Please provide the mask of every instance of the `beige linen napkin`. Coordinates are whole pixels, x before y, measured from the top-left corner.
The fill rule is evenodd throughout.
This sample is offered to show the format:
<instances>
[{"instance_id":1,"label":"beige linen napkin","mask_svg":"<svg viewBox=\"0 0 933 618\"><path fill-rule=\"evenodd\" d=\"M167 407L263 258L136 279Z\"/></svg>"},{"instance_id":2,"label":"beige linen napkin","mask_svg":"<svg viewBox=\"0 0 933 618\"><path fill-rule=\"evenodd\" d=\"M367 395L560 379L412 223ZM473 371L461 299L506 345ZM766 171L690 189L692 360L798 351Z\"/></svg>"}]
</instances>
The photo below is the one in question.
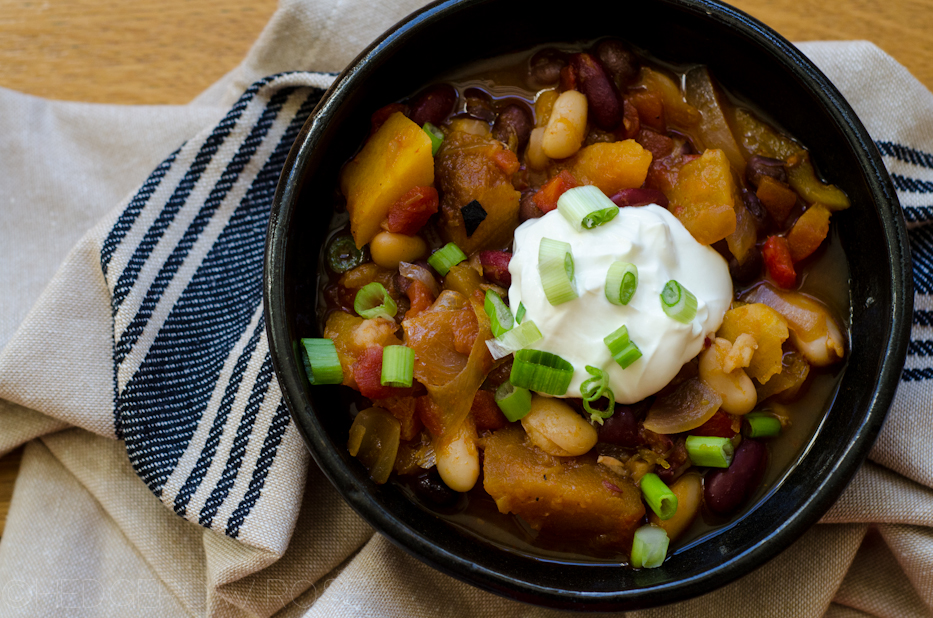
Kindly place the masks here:
<instances>
[{"instance_id":1,"label":"beige linen napkin","mask_svg":"<svg viewBox=\"0 0 933 618\"><path fill-rule=\"evenodd\" d=\"M28 442L0 550L0 615L7 616L524 616L557 614L491 595L444 576L396 549L355 515L308 460L293 427L286 425L252 512L233 527L236 504L207 519L179 506L176 495L185 478L153 479L132 444L117 439L113 398L135 368L113 371L113 332L131 325L133 317L111 312L120 268L102 271L101 255L112 229L168 156L189 162L240 104L244 125L259 126L268 108L281 105L267 132L280 140L316 87L326 86L329 76L304 73L272 79L244 104L243 93L266 76L293 70L337 71L383 30L423 2L415 0L371 4L356 0L285 0L242 65L186 107L125 107L49 102L0 89L0 273L0 453ZM933 459L929 451L929 363L924 344L933 321L927 288L917 295L912 354L893 409L871 457L824 521L772 562L727 587L694 600L632 615L659 616L923 616L933 614ZM925 199L933 185L933 97L897 63L869 43L811 43L800 45L848 98L885 154L911 225L915 252L928 248L923 222L931 218ZM254 414L272 434L278 399L273 381ZM258 178L273 154L271 141L244 167L243 177ZM241 501L252 491L248 474L229 482L228 493ZM262 440L243 447L243 459L257 471ZM194 203L208 203L213 184L191 189ZM138 274L153 281L168 254ZM208 471L211 486L223 485L223 472ZM194 243L190 252L201 259L210 247ZM211 498L202 491L191 496L203 508ZM116 250L114 264L127 265L132 259ZM223 172L208 168L204 174L213 183ZM197 466L184 452L178 465ZM143 332L139 339L152 346L154 335ZM221 452L237 452L233 444L220 445ZM248 191L234 182L229 192Z\"/></svg>"}]
</instances>

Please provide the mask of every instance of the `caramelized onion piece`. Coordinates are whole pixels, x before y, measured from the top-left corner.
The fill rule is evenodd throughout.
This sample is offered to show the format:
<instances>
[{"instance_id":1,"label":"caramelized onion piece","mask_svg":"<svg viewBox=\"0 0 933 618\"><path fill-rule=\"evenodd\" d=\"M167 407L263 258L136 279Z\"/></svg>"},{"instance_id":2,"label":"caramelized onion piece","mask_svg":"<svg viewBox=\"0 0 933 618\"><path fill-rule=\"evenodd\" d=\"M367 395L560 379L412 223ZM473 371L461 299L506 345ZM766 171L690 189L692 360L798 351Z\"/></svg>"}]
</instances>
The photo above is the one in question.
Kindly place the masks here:
<instances>
[{"instance_id":1,"label":"caramelized onion piece","mask_svg":"<svg viewBox=\"0 0 933 618\"><path fill-rule=\"evenodd\" d=\"M692 378L680 384L674 391L658 398L651 407L643 424L645 428L659 434L673 434L685 432L700 426L708 420L721 407L722 399L718 393L697 378Z\"/></svg>"},{"instance_id":2,"label":"caramelized onion piece","mask_svg":"<svg viewBox=\"0 0 933 618\"><path fill-rule=\"evenodd\" d=\"M428 269L416 264L405 262L400 262L398 271L402 276L412 280L416 280L422 282L432 293L436 299L440 294L440 289L434 277Z\"/></svg>"},{"instance_id":3,"label":"caramelized onion piece","mask_svg":"<svg viewBox=\"0 0 933 618\"><path fill-rule=\"evenodd\" d=\"M348 450L351 455L357 458L369 470L372 480L378 484L385 483L392 471L400 443L400 423L387 411L373 407L362 411L357 415L349 431Z\"/></svg>"}]
</instances>

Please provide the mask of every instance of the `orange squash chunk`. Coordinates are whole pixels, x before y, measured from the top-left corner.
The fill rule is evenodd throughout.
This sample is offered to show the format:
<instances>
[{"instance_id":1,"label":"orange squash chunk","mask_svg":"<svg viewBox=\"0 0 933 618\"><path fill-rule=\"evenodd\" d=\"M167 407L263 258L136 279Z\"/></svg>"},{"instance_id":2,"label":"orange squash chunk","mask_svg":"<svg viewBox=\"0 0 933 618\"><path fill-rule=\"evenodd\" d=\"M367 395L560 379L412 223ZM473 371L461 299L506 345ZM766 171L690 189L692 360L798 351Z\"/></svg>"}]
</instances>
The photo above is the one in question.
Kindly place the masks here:
<instances>
[{"instance_id":1,"label":"orange squash chunk","mask_svg":"<svg viewBox=\"0 0 933 618\"><path fill-rule=\"evenodd\" d=\"M402 343L395 334L399 327L394 321L378 318L368 320L339 311L335 311L328 316L323 336L334 341L343 372L344 377L343 384L359 390L353 372L353 366L370 346L400 345Z\"/></svg>"},{"instance_id":2,"label":"orange squash chunk","mask_svg":"<svg viewBox=\"0 0 933 618\"><path fill-rule=\"evenodd\" d=\"M767 383L773 375L781 373L783 352L782 345L789 335L787 320L779 313L770 307L760 303L754 303L727 310L717 335L734 343L740 334L747 333L754 337L758 345L746 370L747 374L762 384Z\"/></svg>"},{"instance_id":3,"label":"orange squash chunk","mask_svg":"<svg viewBox=\"0 0 933 618\"><path fill-rule=\"evenodd\" d=\"M831 212L821 204L814 204L800 216L787 236L787 241L792 259L797 262L810 256L818 248L828 234Z\"/></svg>"},{"instance_id":4,"label":"orange squash chunk","mask_svg":"<svg viewBox=\"0 0 933 618\"><path fill-rule=\"evenodd\" d=\"M517 514L535 529L558 535L563 539L590 539L600 546L629 551L633 536L645 512L639 491L631 481L597 464L593 453L579 457L554 457L530 444L521 427L511 426L497 431L487 438L484 454L484 488L494 499L500 512Z\"/></svg>"},{"instance_id":5,"label":"orange squash chunk","mask_svg":"<svg viewBox=\"0 0 933 618\"><path fill-rule=\"evenodd\" d=\"M734 209L734 183L728 159L721 149L708 149L699 157L687 163L680 169L677 180L669 197L671 204L669 208L699 243L706 245L710 245L732 234L736 228L736 215Z\"/></svg>"},{"instance_id":6,"label":"orange squash chunk","mask_svg":"<svg viewBox=\"0 0 933 618\"><path fill-rule=\"evenodd\" d=\"M610 196L622 189L637 188L644 184L652 158L652 154L632 139L619 142L593 144L582 149L573 157L571 164L571 173L576 179L585 184L595 185L606 194Z\"/></svg>"},{"instance_id":7,"label":"orange squash chunk","mask_svg":"<svg viewBox=\"0 0 933 618\"><path fill-rule=\"evenodd\" d=\"M797 199L797 195L790 187L779 181L770 177L765 176L760 179L756 195L778 224L782 225L790 212L796 204Z\"/></svg>"},{"instance_id":8,"label":"orange squash chunk","mask_svg":"<svg viewBox=\"0 0 933 618\"><path fill-rule=\"evenodd\" d=\"M434 163L431 140L424 131L400 112L394 112L366 142L358 155L344 167L340 175L340 188L346 198L352 233L357 248L361 248L371 240L380 229L380 225L386 218L391 207L415 186L431 186L434 181Z\"/></svg>"}]
</instances>

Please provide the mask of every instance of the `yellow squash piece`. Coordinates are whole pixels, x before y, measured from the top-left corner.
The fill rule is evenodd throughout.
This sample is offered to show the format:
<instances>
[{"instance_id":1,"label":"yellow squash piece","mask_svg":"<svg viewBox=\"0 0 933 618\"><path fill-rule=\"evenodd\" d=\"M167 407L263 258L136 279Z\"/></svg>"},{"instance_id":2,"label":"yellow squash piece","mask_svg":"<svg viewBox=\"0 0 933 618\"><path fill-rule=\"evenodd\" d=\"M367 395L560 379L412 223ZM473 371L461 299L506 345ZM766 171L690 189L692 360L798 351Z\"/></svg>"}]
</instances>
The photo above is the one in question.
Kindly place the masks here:
<instances>
[{"instance_id":1,"label":"yellow squash piece","mask_svg":"<svg viewBox=\"0 0 933 618\"><path fill-rule=\"evenodd\" d=\"M346 196L352 234L357 248L362 248L379 232L381 222L386 218L390 207L415 186L432 186L434 179L434 163L431 140L424 131L400 112L396 112L371 136L357 156L343 168L340 178L341 192Z\"/></svg>"}]
</instances>

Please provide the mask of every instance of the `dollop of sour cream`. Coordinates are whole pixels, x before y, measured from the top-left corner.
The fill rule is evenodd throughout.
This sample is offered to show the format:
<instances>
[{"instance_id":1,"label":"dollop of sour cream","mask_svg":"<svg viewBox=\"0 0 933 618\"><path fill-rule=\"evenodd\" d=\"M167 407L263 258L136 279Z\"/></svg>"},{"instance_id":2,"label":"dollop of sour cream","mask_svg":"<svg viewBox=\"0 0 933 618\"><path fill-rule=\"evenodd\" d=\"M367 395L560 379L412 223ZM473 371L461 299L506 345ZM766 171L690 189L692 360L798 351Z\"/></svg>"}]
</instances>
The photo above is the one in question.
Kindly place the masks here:
<instances>
[{"instance_id":1,"label":"dollop of sour cream","mask_svg":"<svg viewBox=\"0 0 933 618\"><path fill-rule=\"evenodd\" d=\"M598 367L610 374L610 385L618 403L634 403L662 389L677 374L683 365L701 351L705 337L717 331L732 300L733 289L727 262L714 250L697 242L676 217L660 206L624 207L612 221L590 230L577 230L556 210L522 224L515 232L513 254L509 267L512 279L508 297L514 313L521 302L527 311L523 320L533 320L544 337L530 347L554 353L574 365L574 375L565 397L580 397L580 384L591 376L585 370L586 365ZM538 269L539 244L543 237L570 243L574 263L577 298L553 307L545 296ZM638 270L638 288L627 306L611 304L605 294L606 275L611 264L617 260L634 264ZM669 317L662 308L660 295L666 283L673 278L697 297L697 316L686 325ZM603 338L626 324L631 341L642 351L642 357L624 370L614 361Z\"/></svg>"}]
</instances>

